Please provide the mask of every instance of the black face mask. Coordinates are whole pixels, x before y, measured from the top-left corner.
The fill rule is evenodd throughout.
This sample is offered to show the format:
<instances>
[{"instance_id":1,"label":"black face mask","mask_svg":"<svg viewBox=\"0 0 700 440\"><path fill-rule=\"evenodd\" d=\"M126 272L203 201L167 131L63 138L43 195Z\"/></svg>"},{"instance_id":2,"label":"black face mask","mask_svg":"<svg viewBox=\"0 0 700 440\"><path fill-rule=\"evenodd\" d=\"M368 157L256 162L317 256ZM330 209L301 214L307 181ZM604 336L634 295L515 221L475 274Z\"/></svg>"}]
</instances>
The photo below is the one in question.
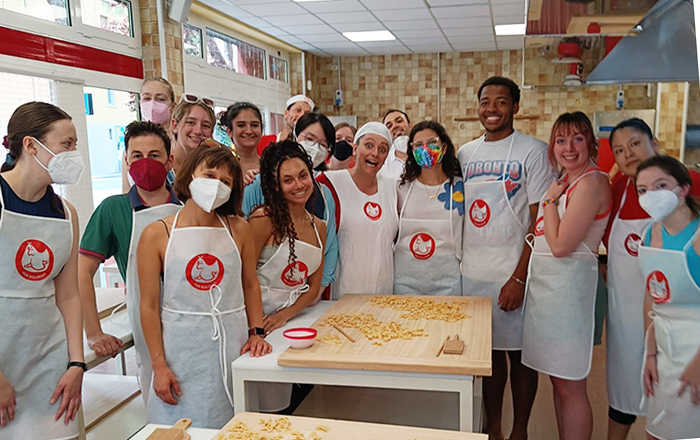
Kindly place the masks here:
<instances>
[{"instance_id":1,"label":"black face mask","mask_svg":"<svg viewBox=\"0 0 700 440\"><path fill-rule=\"evenodd\" d=\"M333 155L337 160L342 161L346 160L352 155L353 151L353 147L346 141L340 141L336 142L334 151Z\"/></svg>"}]
</instances>

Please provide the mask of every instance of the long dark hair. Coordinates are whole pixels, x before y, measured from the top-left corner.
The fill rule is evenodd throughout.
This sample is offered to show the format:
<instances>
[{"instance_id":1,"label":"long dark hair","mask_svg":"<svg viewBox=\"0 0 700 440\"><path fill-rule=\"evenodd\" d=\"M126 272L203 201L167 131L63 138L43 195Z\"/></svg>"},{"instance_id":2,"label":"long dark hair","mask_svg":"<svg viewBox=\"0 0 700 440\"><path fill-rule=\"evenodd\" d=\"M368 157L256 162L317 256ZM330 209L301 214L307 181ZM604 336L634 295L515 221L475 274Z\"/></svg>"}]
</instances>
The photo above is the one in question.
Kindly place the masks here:
<instances>
[{"instance_id":1,"label":"long dark hair","mask_svg":"<svg viewBox=\"0 0 700 440\"><path fill-rule=\"evenodd\" d=\"M452 185L455 178L462 178L461 168L457 160L456 155L455 148L450 138L442 125L433 121L421 121L413 127L409 135L409 140L407 152L407 158L404 171L401 177L401 185L407 182L411 182L417 179L421 172L422 168L416 161L413 154L413 142L415 135L421 131L429 129L435 132L445 148L445 152L440 164L444 173L449 179Z\"/></svg>"},{"instance_id":2,"label":"long dark hair","mask_svg":"<svg viewBox=\"0 0 700 440\"><path fill-rule=\"evenodd\" d=\"M638 132L647 136L650 142L654 137L651 129L647 123L643 120L635 117L623 121L616 125L610 133L609 138L610 144L612 145L614 136L616 132L625 128L630 128Z\"/></svg>"},{"instance_id":3,"label":"long dark hair","mask_svg":"<svg viewBox=\"0 0 700 440\"><path fill-rule=\"evenodd\" d=\"M683 163L673 157L664 155L656 155L647 159L640 164L637 169L637 176L643 170L654 167L658 168L667 174L671 176L678 182L679 186L690 186L692 189L692 180L688 170ZM685 197L686 204L691 211L696 219L700 214L700 205L690 194Z\"/></svg>"},{"instance_id":4,"label":"long dark hair","mask_svg":"<svg viewBox=\"0 0 700 440\"><path fill-rule=\"evenodd\" d=\"M296 233L287 202L281 189L280 180L280 168L283 163L291 159L297 158L303 160L313 181L313 165L308 155L302 147L294 141L285 140L280 142L271 144L263 152L260 163L260 181L265 202L262 206L265 214L270 217L273 225L273 240L276 245L280 245L285 238L289 239L290 254L288 264L296 260L294 249L294 243L298 238ZM307 211L312 212L315 194L313 191L306 204Z\"/></svg>"},{"instance_id":5,"label":"long dark hair","mask_svg":"<svg viewBox=\"0 0 700 440\"><path fill-rule=\"evenodd\" d=\"M246 110L250 110L254 112L257 117L259 121L261 126L261 130L263 130L263 123L262 116L261 112L257 106L249 102L236 102L228 107L225 111L220 113L219 123L223 126L229 128L229 130L233 130L232 122L238 115L241 111Z\"/></svg>"}]
</instances>

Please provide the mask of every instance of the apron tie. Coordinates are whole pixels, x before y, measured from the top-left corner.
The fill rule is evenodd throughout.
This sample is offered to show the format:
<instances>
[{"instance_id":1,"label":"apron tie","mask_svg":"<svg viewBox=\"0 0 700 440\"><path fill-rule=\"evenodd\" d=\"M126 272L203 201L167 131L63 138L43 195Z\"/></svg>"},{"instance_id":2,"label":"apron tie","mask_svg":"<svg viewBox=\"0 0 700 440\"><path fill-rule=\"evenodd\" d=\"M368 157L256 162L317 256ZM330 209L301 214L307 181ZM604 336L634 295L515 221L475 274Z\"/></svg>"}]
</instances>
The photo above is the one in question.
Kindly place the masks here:
<instances>
[{"instance_id":1,"label":"apron tie","mask_svg":"<svg viewBox=\"0 0 700 440\"><path fill-rule=\"evenodd\" d=\"M268 292L273 292L288 293L288 297L283 304L273 313L276 313L294 304L299 297L304 293L309 292L310 286L305 283L304 285L296 289L290 290L275 288L268 285L261 285L261 291L264 290Z\"/></svg>"}]
</instances>

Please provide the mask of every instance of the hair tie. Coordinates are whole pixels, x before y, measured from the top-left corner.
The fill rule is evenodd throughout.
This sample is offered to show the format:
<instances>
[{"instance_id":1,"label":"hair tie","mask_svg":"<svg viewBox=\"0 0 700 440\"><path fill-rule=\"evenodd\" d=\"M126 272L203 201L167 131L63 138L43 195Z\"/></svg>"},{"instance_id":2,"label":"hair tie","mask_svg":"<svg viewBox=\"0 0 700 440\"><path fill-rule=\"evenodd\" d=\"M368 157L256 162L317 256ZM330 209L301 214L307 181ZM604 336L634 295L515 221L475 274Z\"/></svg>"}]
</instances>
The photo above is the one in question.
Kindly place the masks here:
<instances>
[{"instance_id":1,"label":"hair tie","mask_svg":"<svg viewBox=\"0 0 700 440\"><path fill-rule=\"evenodd\" d=\"M15 159L10 155L12 154L8 153L6 154L5 163L6 163L11 166L14 166L15 164Z\"/></svg>"},{"instance_id":2,"label":"hair tie","mask_svg":"<svg viewBox=\"0 0 700 440\"><path fill-rule=\"evenodd\" d=\"M4 147L9 150L9 139L7 135L6 134L3 138L2 144L3 146Z\"/></svg>"}]
</instances>

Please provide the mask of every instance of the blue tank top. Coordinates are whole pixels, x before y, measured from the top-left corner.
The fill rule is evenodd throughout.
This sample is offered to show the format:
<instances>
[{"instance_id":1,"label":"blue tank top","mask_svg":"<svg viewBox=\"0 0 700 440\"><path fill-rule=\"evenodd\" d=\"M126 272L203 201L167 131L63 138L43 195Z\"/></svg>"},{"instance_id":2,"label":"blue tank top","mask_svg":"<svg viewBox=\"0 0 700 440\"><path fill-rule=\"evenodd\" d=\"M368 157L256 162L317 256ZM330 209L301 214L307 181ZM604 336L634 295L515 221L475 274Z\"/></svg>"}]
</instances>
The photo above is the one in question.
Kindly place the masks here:
<instances>
[{"instance_id":1,"label":"blue tank top","mask_svg":"<svg viewBox=\"0 0 700 440\"><path fill-rule=\"evenodd\" d=\"M700 224L700 218L696 218L689 223L682 231L675 235L669 234L663 225L661 225L663 249L679 251L683 251L686 244L690 241L697 231ZM691 244L686 252L686 258L690 274L697 285L700 285L700 257L695 250L693 245ZM649 244L651 237L651 228L649 228L644 241Z\"/></svg>"},{"instance_id":2,"label":"blue tank top","mask_svg":"<svg viewBox=\"0 0 700 440\"><path fill-rule=\"evenodd\" d=\"M52 192L47 190L41 199L35 202L29 202L19 198L2 176L0 176L0 188L5 206L2 206L2 209L22 214L43 217L65 219L66 215L63 211L63 204L59 196Z\"/></svg>"}]
</instances>

